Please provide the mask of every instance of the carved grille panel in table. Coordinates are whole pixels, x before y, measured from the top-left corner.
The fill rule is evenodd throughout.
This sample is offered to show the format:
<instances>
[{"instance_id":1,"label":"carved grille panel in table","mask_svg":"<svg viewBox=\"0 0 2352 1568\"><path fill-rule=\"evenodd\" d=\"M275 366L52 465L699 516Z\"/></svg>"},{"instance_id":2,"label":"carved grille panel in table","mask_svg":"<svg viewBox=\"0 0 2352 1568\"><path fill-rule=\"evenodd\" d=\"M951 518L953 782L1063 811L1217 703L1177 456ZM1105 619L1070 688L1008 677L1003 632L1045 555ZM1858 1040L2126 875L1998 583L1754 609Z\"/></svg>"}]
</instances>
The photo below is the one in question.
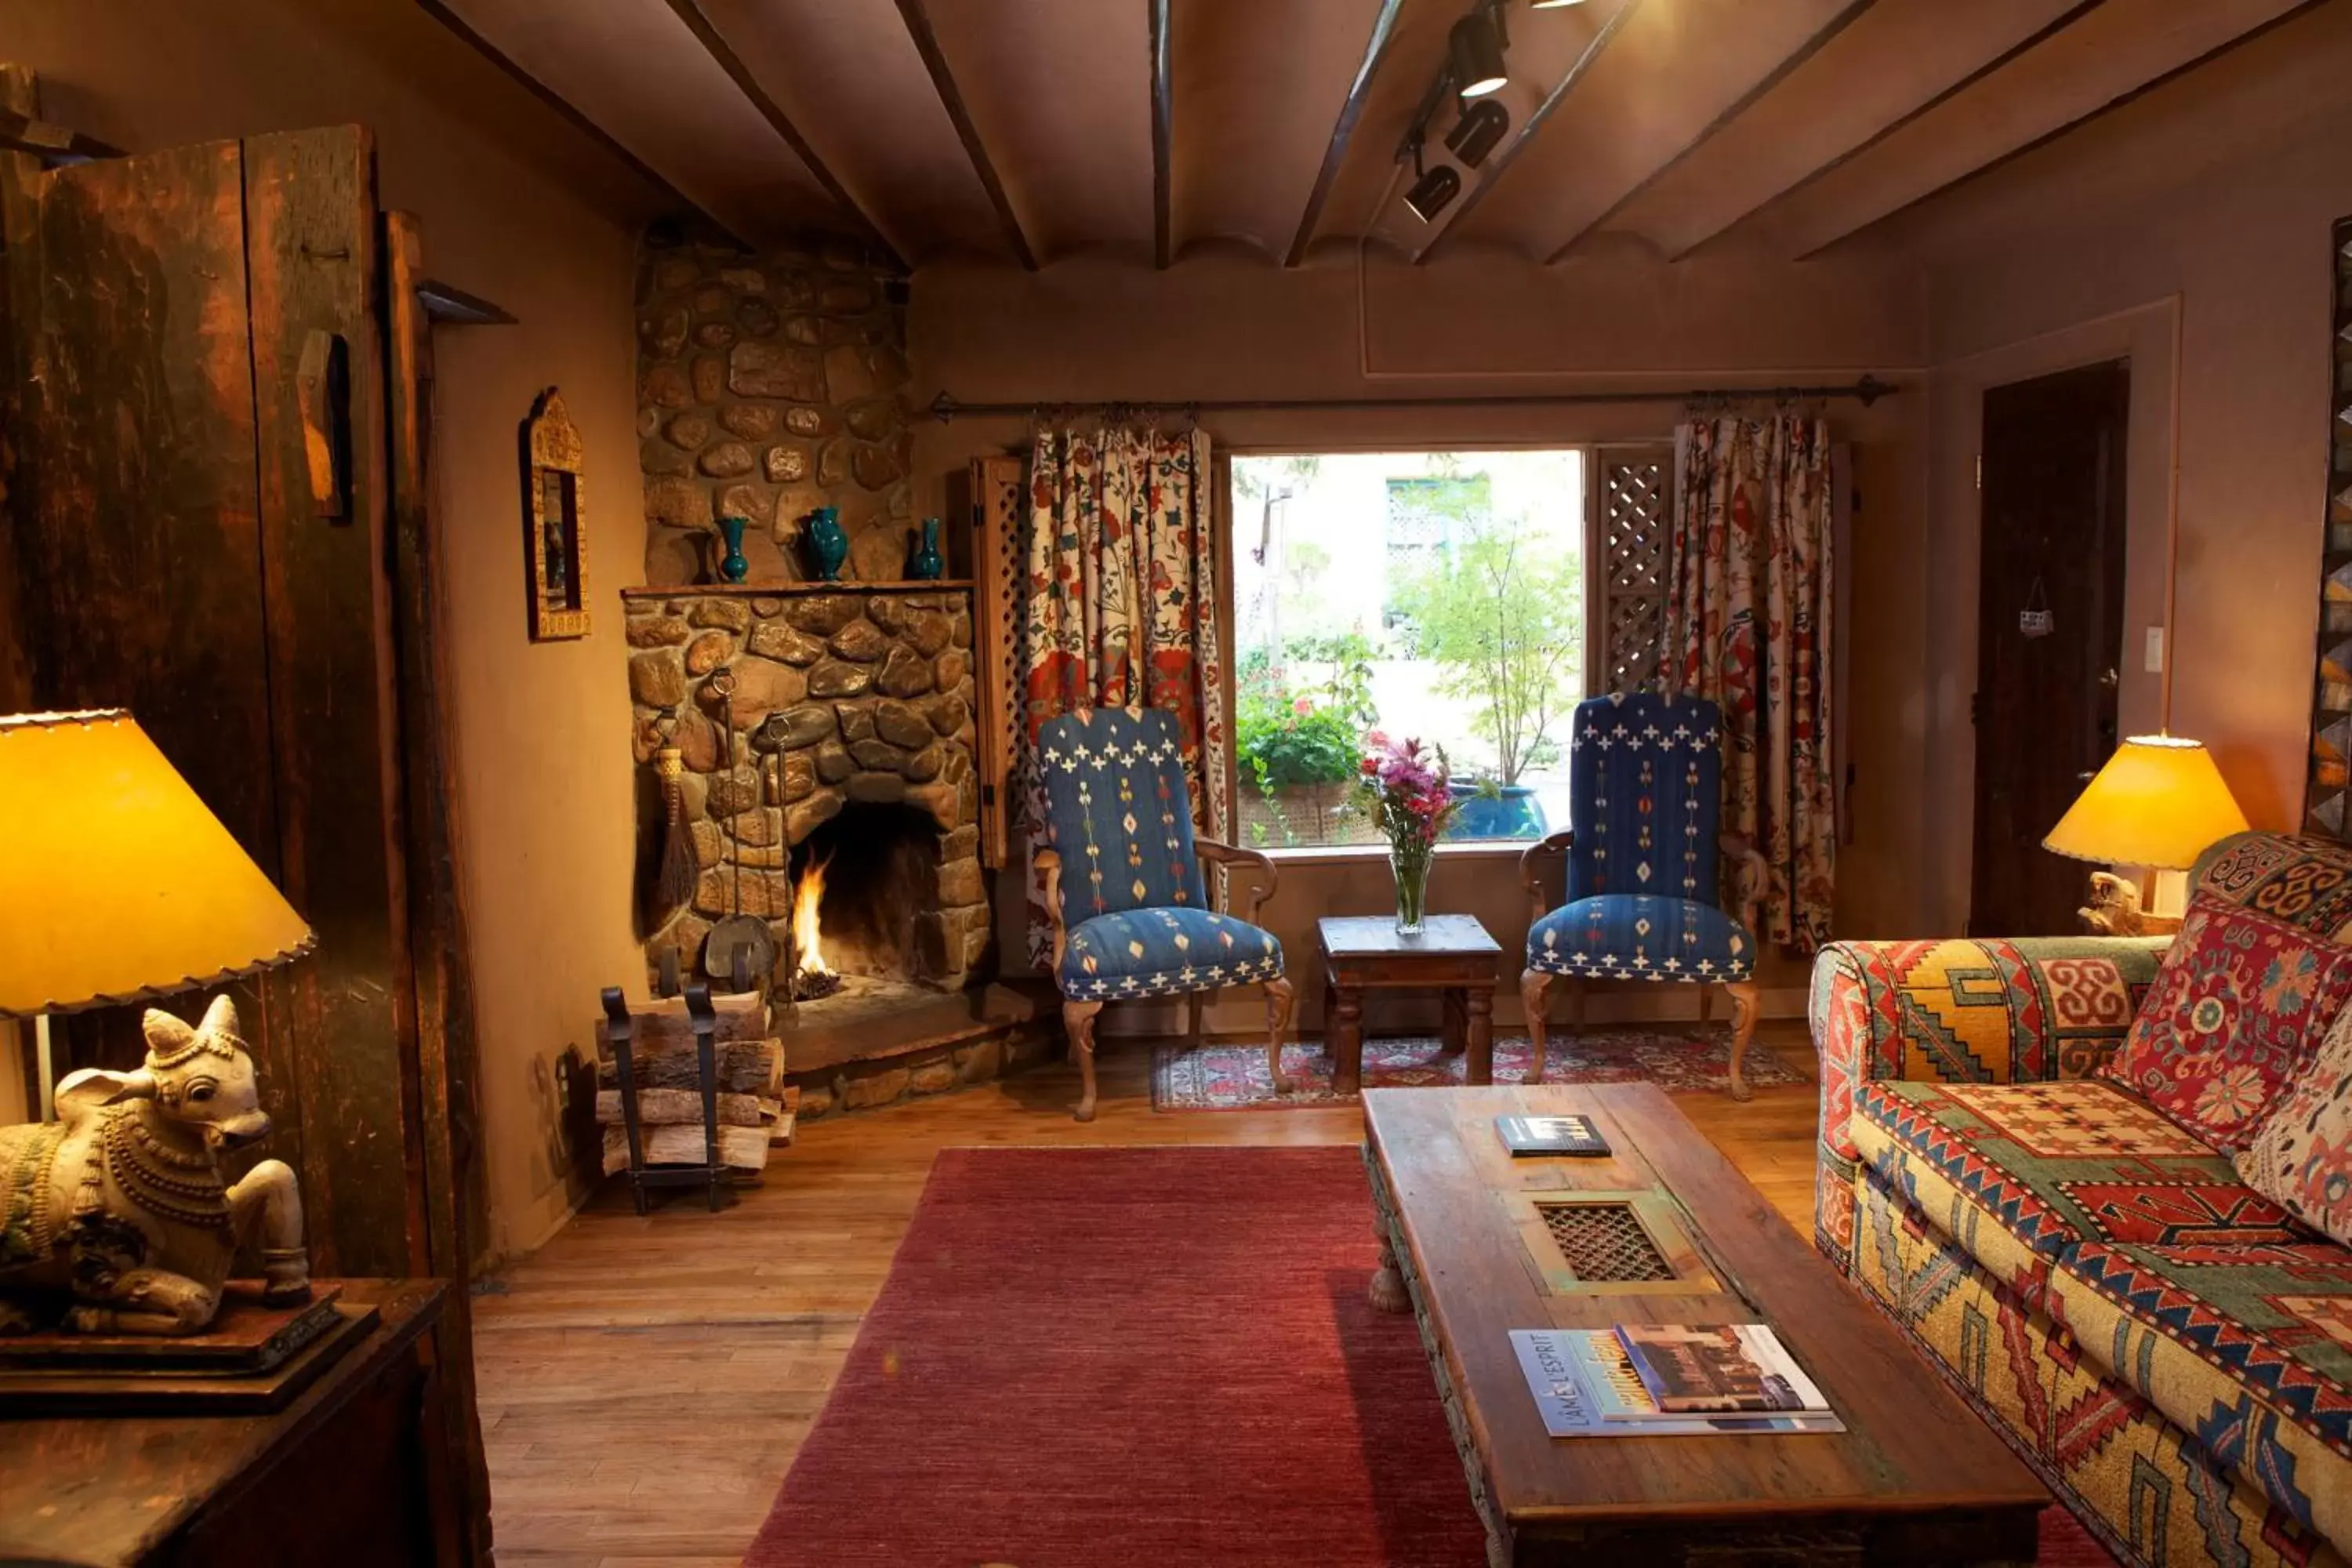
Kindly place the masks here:
<instances>
[{"instance_id":1,"label":"carved grille panel in table","mask_svg":"<svg viewBox=\"0 0 2352 1568\"><path fill-rule=\"evenodd\" d=\"M1657 1247L1630 1202L1614 1201L1597 1203L1539 1203L1536 1205L1546 1228L1564 1260L1580 1280L1592 1282L1672 1281L1678 1274Z\"/></svg>"},{"instance_id":2,"label":"carved grille panel in table","mask_svg":"<svg viewBox=\"0 0 2352 1568\"><path fill-rule=\"evenodd\" d=\"M1663 643L1664 600L1671 528L1671 449L1643 449L1638 452L1604 452L1600 462L1600 555L1604 574L1599 641L1601 658L1600 690L1632 691L1650 680L1656 672Z\"/></svg>"}]
</instances>

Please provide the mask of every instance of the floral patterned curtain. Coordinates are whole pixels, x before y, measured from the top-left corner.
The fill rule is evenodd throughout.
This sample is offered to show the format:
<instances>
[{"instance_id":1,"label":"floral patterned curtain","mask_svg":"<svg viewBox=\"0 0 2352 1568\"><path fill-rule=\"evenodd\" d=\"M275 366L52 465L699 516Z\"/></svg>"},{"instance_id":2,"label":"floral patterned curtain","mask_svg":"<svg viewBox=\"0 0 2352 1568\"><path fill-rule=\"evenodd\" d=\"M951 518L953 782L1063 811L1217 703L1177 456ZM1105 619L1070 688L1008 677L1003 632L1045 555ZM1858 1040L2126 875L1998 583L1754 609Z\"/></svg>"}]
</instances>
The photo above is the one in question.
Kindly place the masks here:
<instances>
[{"instance_id":1,"label":"floral patterned curtain","mask_svg":"<svg viewBox=\"0 0 2352 1568\"><path fill-rule=\"evenodd\" d=\"M1209 442L1205 434L1106 428L1098 432L1045 431L1036 436L1030 461L1024 601L1018 614L1024 744L1033 743L1046 720L1081 707L1160 707L1177 714L1197 832L1210 838L1225 839L1227 745L1215 598ZM1023 823L1032 855L1045 844L1043 785L1030 754L1021 758ZM1033 869L1029 883L1031 958L1042 964L1051 951L1041 884Z\"/></svg>"},{"instance_id":2,"label":"floral patterned curtain","mask_svg":"<svg viewBox=\"0 0 2352 1568\"><path fill-rule=\"evenodd\" d=\"M1764 930L1757 937L1812 951L1830 939L1837 824L1832 738L1832 489L1827 422L1783 415L1765 421L1726 418L1685 424L1676 430L1677 470L1664 643L1666 682L1718 702L1726 730L1723 826L1749 838L1771 868Z\"/></svg>"}]
</instances>

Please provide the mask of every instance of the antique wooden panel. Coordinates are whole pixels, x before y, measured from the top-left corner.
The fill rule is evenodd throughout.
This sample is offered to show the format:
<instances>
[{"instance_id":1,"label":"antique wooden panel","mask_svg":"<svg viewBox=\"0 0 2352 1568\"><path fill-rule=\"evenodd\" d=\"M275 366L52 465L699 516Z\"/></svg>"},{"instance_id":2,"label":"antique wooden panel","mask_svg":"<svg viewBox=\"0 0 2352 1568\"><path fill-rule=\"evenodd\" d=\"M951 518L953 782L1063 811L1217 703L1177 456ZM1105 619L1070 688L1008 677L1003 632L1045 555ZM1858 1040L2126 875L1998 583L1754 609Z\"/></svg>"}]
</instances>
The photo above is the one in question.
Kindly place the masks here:
<instances>
[{"instance_id":1,"label":"antique wooden panel","mask_svg":"<svg viewBox=\"0 0 2352 1568\"><path fill-rule=\"evenodd\" d=\"M1006 865L1011 820L1017 815L1011 768L1019 754L1020 692L1018 614L1025 596L1021 580L1025 565L1020 558L1024 462L1015 457L991 457L972 461L970 479L972 500L974 605L978 707L977 759L982 788L980 823L982 863L992 869Z\"/></svg>"},{"instance_id":2,"label":"antique wooden panel","mask_svg":"<svg viewBox=\"0 0 2352 1568\"><path fill-rule=\"evenodd\" d=\"M244 200L269 689L275 730L284 891L319 933L318 955L287 977L299 1012L306 1137L320 1147L306 1173L329 1224L313 1226L313 1247L328 1272L400 1276L431 1271L426 1240L400 833L396 677L387 584L383 352L373 307L379 274L372 141L362 129L348 127L253 138L246 143ZM340 339L350 367L338 437L352 452L352 502L343 516L321 516L313 503L299 366L316 333Z\"/></svg>"},{"instance_id":3,"label":"antique wooden panel","mask_svg":"<svg viewBox=\"0 0 2352 1568\"><path fill-rule=\"evenodd\" d=\"M424 1168L426 1241L433 1275L457 1281L440 1333L450 1445L466 1499L457 1511L471 1559L487 1554L489 1543L488 1480L475 1407L470 1297L464 1286L487 1224L477 1095L477 1041L467 920L457 872L464 835L449 784L457 774L446 647L441 639L446 593L443 544L429 483L432 326L416 290L425 277L421 226L415 215L392 211L383 216L385 387L389 439L390 570L398 664L407 916Z\"/></svg>"},{"instance_id":4,"label":"antique wooden panel","mask_svg":"<svg viewBox=\"0 0 2352 1568\"><path fill-rule=\"evenodd\" d=\"M2333 226L2330 254L2331 299L2328 459L2321 569L2317 679L2315 683L2312 747L2303 830L2338 838L2352 837L2347 805L2352 783L2352 216Z\"/></svg>"},{"instance_id":5,"label":"antique wooden panel","mask_svg":"<svg viewBox=\"0 0 2352 1568\"><path fill-rule=\"evenodd\" d=\"M219 142L35 174L5 210L20 406L16 552L31 700L43 707L125 706L265 871L282 874L263 623L243 218L243 149ZM230 987L263 1079L264 1103L277 1127L268 1150L310 1177L290 1033L277 987L249 983ZM144 1052L133 1007L59 1021L59 1066L131 1065Z\"/></svg>"},{"instance_id":6,"label":"antique wooden panel","mask_svg":"<svg viewBox=\"0 0 2352 1568\"><path fill-rule=\"evenodd\" d=\"M27 153L0 152L0 712L26 711L34 706L17 573L15 510L25 492L15 473L25 451L20 392L26 383L20 342L11 320L12 272L24 279L28 301L39 273L30 184L40 174L39 160ZM37 117L37 91L30 73L22 68L0 65L0 110Z\"/></svg>"}]
</instances>

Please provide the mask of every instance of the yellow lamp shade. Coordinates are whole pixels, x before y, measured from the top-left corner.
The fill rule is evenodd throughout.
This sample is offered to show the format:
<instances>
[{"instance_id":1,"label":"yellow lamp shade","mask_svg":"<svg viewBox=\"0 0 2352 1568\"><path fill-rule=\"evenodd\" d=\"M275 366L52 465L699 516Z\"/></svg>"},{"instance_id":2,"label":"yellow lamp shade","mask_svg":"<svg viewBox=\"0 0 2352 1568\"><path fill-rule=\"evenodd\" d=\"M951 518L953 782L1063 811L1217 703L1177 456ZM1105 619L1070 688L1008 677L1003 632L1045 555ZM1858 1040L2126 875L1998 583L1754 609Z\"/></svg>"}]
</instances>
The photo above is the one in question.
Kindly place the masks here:
<instances>
[{"instance_id":1,"label":"yellow lamp shade","mask_svg":"<svg viewBox=\"0 0 2352 1568\"><path fill-rule=\"evenodd\" d=\"M0 1019L143 1000L238 977L289 962L310 950L312 931L127 713L112 710L0 717Z\"/></svg>"},{"instance_id":2,"label":"yellow lamp shade","mask_svg":"<svg viewBox=\"0 0 2352 1568\"><path fill-rule=\"evenodd\" d=\"M2200 854L2217 841L2249 826L2204 745L2195 741L2158 734L2126 739L2043 841L2044 848L2072 858L2113 865L2178 870L2190 868Z\"/></svg>"}]
</instances>

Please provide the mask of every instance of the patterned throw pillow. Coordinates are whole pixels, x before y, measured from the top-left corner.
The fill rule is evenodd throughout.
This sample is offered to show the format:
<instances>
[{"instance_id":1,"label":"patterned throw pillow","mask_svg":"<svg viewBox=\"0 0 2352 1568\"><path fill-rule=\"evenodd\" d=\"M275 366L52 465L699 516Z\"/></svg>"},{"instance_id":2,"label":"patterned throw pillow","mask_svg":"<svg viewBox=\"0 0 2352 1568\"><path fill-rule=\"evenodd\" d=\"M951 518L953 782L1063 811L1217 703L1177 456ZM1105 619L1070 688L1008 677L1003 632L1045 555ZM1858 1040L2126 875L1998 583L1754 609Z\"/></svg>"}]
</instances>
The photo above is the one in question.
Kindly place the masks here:
<instances>
[{"instance_id":1,"label":"patterned throw pillow","mask_svg":"<svg viewBox=\"0 0 2352 1568\"><path fill-rule=\"evenodd\" d=\"M2121 1048L2103 1072L2226 1153L2244 1144L2252 1128L2315 1051L2321 1033L2352 996L2352 949L2220 899L2194 900Z\"/></svg>"},{"instance_id":2,"label":"patterned throw pillow","mask_svg":"<svg viewBox=\"0 0 2352 1568\"><path fill-rule=\"evenodd\" d=\"M2352 1006L2339 1013L2315 1057L2294 1080L2232 1163L2245 1184L2338 1242L2352 1247Z\"/></svg>"}]
</instances>

